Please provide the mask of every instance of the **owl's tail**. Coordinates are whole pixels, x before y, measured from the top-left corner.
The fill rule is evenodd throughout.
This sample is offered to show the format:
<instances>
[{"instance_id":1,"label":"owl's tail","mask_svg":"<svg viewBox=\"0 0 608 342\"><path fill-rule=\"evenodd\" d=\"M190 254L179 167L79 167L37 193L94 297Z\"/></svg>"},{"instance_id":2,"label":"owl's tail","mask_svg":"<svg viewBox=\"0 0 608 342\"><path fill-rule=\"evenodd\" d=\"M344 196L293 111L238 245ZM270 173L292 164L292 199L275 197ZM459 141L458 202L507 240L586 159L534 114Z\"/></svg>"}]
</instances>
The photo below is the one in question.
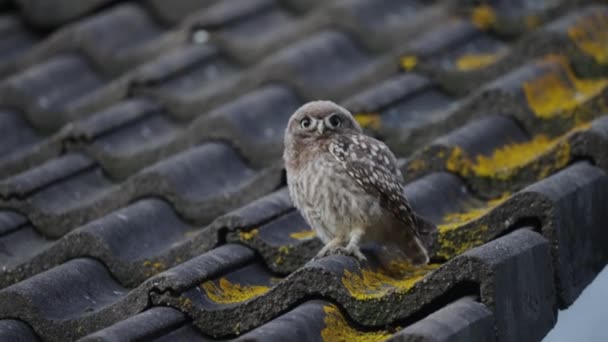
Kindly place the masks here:
<instances>
[{"instance_id":1,"label":"owl's tail","mask_svg":"<svg viewBox=\"0 0 608 342\"><path fill-rule=\"evenodd\" d=\"M432 242L433 233L436 229L436 226L425 219L416 215L415 218L416 230L417 234L414 234L411 229L405 229L401 230L401 233L396 242L399 248L412 263L416 265L423 265L429 263L429 254L428 249Z\"/></svg>"},{"instance_id":2,"label":"owl's tail","mask_svg":"<svg viewBox=\"0 0 608 342\"><path fill-rule=\"evenodd\" d=\"M398 244L400 249L413 264L418 265L423 265L429 263L429 257L428 252L426 248L418 237L412 236L411 238L401 239L401 243Z\"/></svg>"}]
</instances>

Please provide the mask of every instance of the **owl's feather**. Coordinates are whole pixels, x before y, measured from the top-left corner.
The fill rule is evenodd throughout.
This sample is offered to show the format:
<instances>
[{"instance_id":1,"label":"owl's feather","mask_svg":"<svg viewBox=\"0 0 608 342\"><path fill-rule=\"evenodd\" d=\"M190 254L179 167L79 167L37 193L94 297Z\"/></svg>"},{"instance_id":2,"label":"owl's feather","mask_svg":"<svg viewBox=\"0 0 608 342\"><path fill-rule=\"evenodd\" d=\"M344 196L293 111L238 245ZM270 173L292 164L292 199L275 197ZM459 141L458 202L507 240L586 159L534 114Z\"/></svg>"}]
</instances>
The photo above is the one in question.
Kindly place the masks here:
<instances>
[{"instance_id":1,"label":"owl's feather","mask_svg":"<svg viewBox=\"0 0 608 342\"><path fill-rule=\"evenodd\" d=\"M425 240L427 231L432 224L419 217L414 213L405 196L402 181L402 176L397 166L396 158L384 143L362 134L352 133L334 136L329 144L329 151L338 161L350 176L368 193L377 198L381 206L392 213L403 224L402 228L410 232L399 243L404 253L416 260L426 262L428 258L426 249L419 239Z\"/></svg>"}]
</instances>

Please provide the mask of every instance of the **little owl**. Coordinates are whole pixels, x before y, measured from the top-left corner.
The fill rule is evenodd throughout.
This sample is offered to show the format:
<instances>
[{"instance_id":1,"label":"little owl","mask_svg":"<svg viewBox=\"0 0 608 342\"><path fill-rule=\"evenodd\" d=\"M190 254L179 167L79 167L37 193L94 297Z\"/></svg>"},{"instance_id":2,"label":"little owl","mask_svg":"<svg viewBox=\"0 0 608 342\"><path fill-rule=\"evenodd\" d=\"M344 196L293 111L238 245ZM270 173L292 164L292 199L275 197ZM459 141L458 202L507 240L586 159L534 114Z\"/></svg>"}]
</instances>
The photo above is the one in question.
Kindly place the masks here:
<instances>
[{"instance_id":1,"label":"little owl","mask_svg":"<svg viewBox=\"0 0 608 342\"><path fill-rule=\"evenodd\" d=\"M430 258L420 235L427 233L435 227L415 214L406 199L402 183L402 176L396 164L396 158L385 144L362 133L362 129L347 110L329 101L313 101L302 106L292 115L286 128L284 158L290 195L294 204L325 245L318 254L317 258L340 252L356 257L360 262L366 259L358 247L361 242L376 242L386 246L394 246L415 264L426 264Z\"/></svg>"}]
</instances>

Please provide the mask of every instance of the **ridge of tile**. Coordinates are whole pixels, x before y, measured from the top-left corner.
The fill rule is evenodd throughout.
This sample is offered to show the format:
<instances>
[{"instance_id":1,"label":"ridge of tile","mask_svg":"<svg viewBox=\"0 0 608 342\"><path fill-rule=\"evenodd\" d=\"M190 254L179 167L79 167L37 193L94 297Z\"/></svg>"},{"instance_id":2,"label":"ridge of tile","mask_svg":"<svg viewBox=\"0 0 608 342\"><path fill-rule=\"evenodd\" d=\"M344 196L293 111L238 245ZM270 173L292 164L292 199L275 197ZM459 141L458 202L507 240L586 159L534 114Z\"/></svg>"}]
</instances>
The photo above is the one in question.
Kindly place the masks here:
<instances>
[{"instance_id":1,"label":"ridge of tile","mask_svg":"<svg viewBox=\"0 0 608 342\"><path fill-rule=\"evenodd\" d=\"M0 190L4 198L0 206L24 212L35 227L49 237L59 237L78 225L124 206L134 199L149 196L159 196L171 203L183 217L197 224L208 223L216 217L232 208L236 208L277 188L281 184L280 168L273 166L255 170L230 145L220 142L209 142L202 145L182 152L148 167L122 182L116 182L106 176L96 163L72 167L72 163L64 163L65 157L48 162L38 169L33 169L3 181ZM56 169L57 177L41 183L43 179L36 176L46 168ZM224 190L222 195L217 195L220 189Z\"/></svg>"},{"instance_id":2,"label":"ridge of tile","mask_svg":"<svg viewBox=\"0 0 608 342\"><path fill-rule=\"evenodd\" d=\"M170 204L157 198L146 198L138 200L127 206L88 223L55 240L49 239L39 234L24 218L12 212L4 211L0 212L0 219L3 223L0 243L6 255L0 258L3 267L0 276L0 289L13 284L74 258L83 257L92 257L103 262L118 282L127 287L135 287L150 277L189 259L218 247L230 231L245 230L257 225L262 225L292 210L286 190L281 190L262 197L226 214L220 216L207 226L197 226L184 221Z\"/></svg>"},{"instance_id":3,"label":"ridge of tile","mask_svg":"<svg viewBox=\"0 0 608 342\"><path fill-rule=\"evenodd\" d=\"M153 300L156 304L176 307L193 318L196 325L206 333L216 337L234 334L231 327L237 326L242 330L248 330L273 317L294 303L311 296L329 297L341 304L355 321L367 326L387 323L385 317L376 321L368 312L363 313L365 305L379 300L386 305L395 301L389 299L397 295L404 301L413 284L412 295L419 289L424 290L444 282L435 282L433 277L440 277L441 271L434 271L423 280L424 286L416 285L416 281L400 290L392 284L385 289L380 288L377 297L373 292L358 298L353 294L349 295L347 284L339 281L353 272L365 272L365 268L358 271L354 259L340 256L335 256L311 262L296 271L283 281L275 282L268 272L263 278L233 275L203 289L193 288L176 297L172 294L161 296ZM541 222L540 229L551 237L552 245L569 244L566 240L555 241L553 231L559 231L564 219L554 216L556 204L572 207L572 199L582 192L592 197L601 192L608 177L603 171L584 163L578 163L516 194L507 201L494 203L479 213L478 209L468 209L478 214L465 215L455 223L451 214L440 214L446 221L440 224L437 247L432 248L437 258L455 258L438 269L442 270L458 263L460 253L472 247L480 245L501 235L519 222L534 217ZM558 186L565 197L550 196ZM572 184L576 177L589 180L584 184ZM454 241L468 246L462 250L454 249ZM208 301L224 292L227 298L217 297L218 305ZM594 174L592 178L573 175L580 172ZM251 239L250 232L241 234L244 242ZM388 309L376 315L393 315L394 311ZM588 230L598 229L598 223L590 223ZM246 274L259 272L248 268L241 271ZM243 297L233 297L240 291L252 291L242 293ZM419 200L412 195L413 206ZM253 317L243 312L260 314ZM206 297L205 293L216 293L211 297ZM408 311L399 318L414 313ZM400 313L404 306L395 309ZM260 229L253 236L262 234ZM517 212L517 217L512 217L513 212ZM233 288L236 294L230 294ZM269 302L276 303L270 307ZM415 310L406 305L409 310ZM417 303L421 301L411 299Z\"/></svg>"}]
</instances>

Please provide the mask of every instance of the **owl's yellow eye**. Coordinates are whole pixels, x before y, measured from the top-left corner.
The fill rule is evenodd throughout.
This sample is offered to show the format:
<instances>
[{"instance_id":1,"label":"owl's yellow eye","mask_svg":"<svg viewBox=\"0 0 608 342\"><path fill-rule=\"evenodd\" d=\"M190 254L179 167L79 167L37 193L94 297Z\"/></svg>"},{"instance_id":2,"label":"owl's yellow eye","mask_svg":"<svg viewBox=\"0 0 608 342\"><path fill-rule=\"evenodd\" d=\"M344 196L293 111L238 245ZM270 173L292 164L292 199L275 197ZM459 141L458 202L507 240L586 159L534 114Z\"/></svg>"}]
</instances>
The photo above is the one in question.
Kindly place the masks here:
<instances>
[{"instance_id":1,"label":"owl's yellow eye","mask_svg":"<svg viewBox=\"0 0 608 342\"><path fill-rule=\"evenodd\" d=\"M304 117L300 122L301 127L307 129L305 128L309 128L311 125L311 119L308 117Z\"/></svg>"}]
</instances>

